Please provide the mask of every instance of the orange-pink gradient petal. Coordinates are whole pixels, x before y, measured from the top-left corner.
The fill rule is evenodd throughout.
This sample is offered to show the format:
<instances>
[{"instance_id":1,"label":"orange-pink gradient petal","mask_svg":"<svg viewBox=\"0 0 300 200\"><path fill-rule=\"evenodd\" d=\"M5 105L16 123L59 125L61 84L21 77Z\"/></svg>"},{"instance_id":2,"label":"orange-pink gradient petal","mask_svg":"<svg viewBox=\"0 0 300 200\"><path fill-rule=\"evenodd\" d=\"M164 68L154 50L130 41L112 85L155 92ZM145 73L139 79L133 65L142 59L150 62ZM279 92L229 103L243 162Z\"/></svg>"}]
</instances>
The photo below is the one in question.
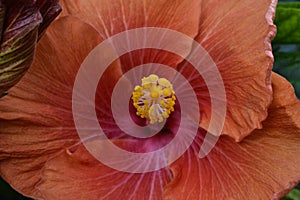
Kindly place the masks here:
<instances>
[{"instance_id":1,"label":"orange-pink gradient petal","mask_svg":"<svg viewBox=\"0 0 300 200\"><path fill-rule=\"evenodd\" d=\"M62 16L67 15L73 15L90 24L98 31L103 41L104 40L112 36L125 31L138 28L151 27L156 27L169 29L178 31L187 35L193 38L197 35L199 30L200 6L200 0L171 0L117 0L113 1L101 0L62 0L61 2L63 9ZM147 50L141 50L134 53L130 53L125 57L121 58L121 64L132 68L136 62L141 57L154 63L163 63L175 67L174 64L180 63L183 59L182 57L166 55L163 51ZM149 38L145 35L145 40L148 43L154 43L162 42L159 37L158 39L153 41L147 41ZM184 54L187 56L191 49L191 44L187 44L188 48L184 49ZM124 41L124 43L129 43L129 45L135 41ZM142 60L142 64L146 62ZM123 71L127 71L126 67Z\"/></svg>"},{"instance_id":2,"label":"orange-pink gradient petal","mask_svg":"<svg viewBox=\"0 0 300 200\"><path fill-rule=\"evenodd\" d=\"M300 182L300 175L299 171L300 159L298 154L300 150L300 103L295 96L294 91L290 84L283 78L275 74L272 77L272 84L274 92L274 99L269 109L269 116L263 123L263 129L255 131L241 142L237 143L227 136L222 136L218 143L212 151L206 158L200 159L198 157L199 144L203 141L200 133L194 144L183 157L171 166L174 178L170 184L166 187L165 198L174 200L177 199L183 200L188 199L237 199L241 200L245 199L278 199L292 189L296 184Z\"/></svg>"},{"instance_id":3,"label":"orange-pink gradient petal","mask_svg":"<svg viewBox=\"0 0 300 200\"><path fill-rule=\"evenodd\" d=\"M267 115L267 109L271 101L272 96L270 79L273 60L270 41L274 36L276 32L276 28L273 24L273 19L277 0L264 0L260 1L250 0L246 1L230 0L221 1L217 0L203 0L201 6L201 12L199 34L196 39L208 52L216 64L223 78L227 99L227 114L224 129L222 133L233 137L236 141L240 141L252 131L257 128L261 128L261 121L265 119ZM210 108L207 106L202 109L202 118L200 126L207 129L210 121ZM209 97L204 87L202 92L198 92L199 99L206 102ZM200 79L193 81L195 85L203 85Z\"/></svg>"},{"instance_id":4,"label":"orange-pink gradient petal","mask_svg":"<svg viewBox=\"0 0 300 200\"><path fill-rule=\"evenodd\" d=\"M65 148L79 141L74 125L72 117L72 95L73 83L78 69L82 61L87 55L100 41L98 34L90 25L84 23L73 17L64 17L54 22L42 39L37 49L35 61L31 68L21 81L12 89L8 95L1 99L0 104L0 174L7 181L18 191L26 195L38 198L42 196L35 187L40 178L40 170L48 159L54 156ZM85 34L89 35L88 39Z\"/></svg>"},{"instance_id":5,"label":"orange-pink gradient petal","mask_svg":"<svg viewBox=\"0 0 300 200\"><path fill-rule=\"evenodd\" d=\"M54 159L49 161L45 167L42 174L43 178L38 187L44 195L44 199L54 200L75 199L82 200L87 199L91 200L106 199L130 199L134 200L147 199L152 199L159 200L161 199L164 186L169 182L172 176L168 169L164 169L150 173L132 174L118 171L110 168L104 165L90 155L82 145L80 145L65 152ZM126 140L126 145L130 144L130 141ZM124 142L118 141L120 143Z\"/></svg>"}]
</instances>

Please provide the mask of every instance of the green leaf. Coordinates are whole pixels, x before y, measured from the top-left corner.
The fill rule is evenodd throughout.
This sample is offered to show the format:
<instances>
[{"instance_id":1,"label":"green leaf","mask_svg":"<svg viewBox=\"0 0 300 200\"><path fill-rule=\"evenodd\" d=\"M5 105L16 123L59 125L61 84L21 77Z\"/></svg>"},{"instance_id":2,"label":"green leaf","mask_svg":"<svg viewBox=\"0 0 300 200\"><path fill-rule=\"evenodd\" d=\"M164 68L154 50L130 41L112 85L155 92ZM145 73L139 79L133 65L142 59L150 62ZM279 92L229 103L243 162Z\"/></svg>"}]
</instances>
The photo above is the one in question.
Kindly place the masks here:
<instances>
[{"instance_id":1,"label":"green leaf","mask_svg":"<svg viewBox=\"0 0 300 200\"><path fill-rule=\"evenodd\" d=\"M280 200L300 200L300 190L296 189L293 190L289 193L283 198Z\"/></svg>"},{"instance_id":2,"label":"green leaf","mask_svg":"<svg viewBox=\"0 0 300 200\"><path fill-rule=\"evenodd\" d=\"M279 2L278 5L276 12L275 23L277 26L277 35L274 40L273 43L280 44L293 44L297 43L300 44L300 2Z\"/></svg>"},{"instance_id":3,"label":"green leaf","mask_svg":"<svg viewBox=\"0 0 300 200\"><path fill-rule=\"evenodd\" d=\"M293 85L297 96L300 97L300 52L274 52L275 60L275 62L273 70L287 78Z\"/></svg>"}]
</instances>

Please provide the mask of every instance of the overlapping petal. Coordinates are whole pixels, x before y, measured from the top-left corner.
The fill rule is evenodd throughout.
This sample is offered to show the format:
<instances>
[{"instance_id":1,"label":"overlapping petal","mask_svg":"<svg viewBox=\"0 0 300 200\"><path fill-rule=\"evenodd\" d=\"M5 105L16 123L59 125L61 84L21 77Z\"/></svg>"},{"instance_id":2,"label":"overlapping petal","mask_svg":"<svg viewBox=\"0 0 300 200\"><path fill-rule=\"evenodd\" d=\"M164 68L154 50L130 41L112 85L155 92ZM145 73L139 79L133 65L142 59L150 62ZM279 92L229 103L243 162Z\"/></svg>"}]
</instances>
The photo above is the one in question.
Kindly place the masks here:
<instances>
[{"instance_id":1,"label":"overlapping petal","mask_svg":"<svg viewBox=\"0 0 300 200\"><path fill-rule=\"evenodd\" d=\"M126 30L144 27L161 27L179 31L193 37L198 33L198 29L200 9L200 1L196 0L190 0L184 1L176 0L172 1L162 0L157 0L153 1L149 0L131 0L127 1L123 0L119 0L111 2L104 0L89 0L85 1L79 0L62 0L61 3L64 9L62 16L65 15L71 15L80 17L84 21L91 24L99 33L102 37L102 39L106 39L111 36Z\"/></svg>"},{"instance_id":2,"label":"overlapping petal","mask_svg":"<svg viewBox=\"0 0 300 200\"><path fill-rule=\"evenodd\" d=\"M166 0L157 0L153 1L149 0L131 0L127 1L123 0L119 0L111 2L104 0L89 0L85 1L81 0L77 0L73 1L69 0L64 0L60 2L65 9L62 15L73 15L92 25L99 33L103 40L122 32L138 28L151 27L157 27L169 29L181 32L193 38L197 35L199 27L200 5L200 1L196 0L189 0L185 1L177 0L172 1ZM134 53L129 53L127 56L120 58L122 66L124 72L134 67L136 63L141 62L143 64L147 62L159 63L163 63L173 67L184 59L179 56L176 56L167 54L162 51L148 50L141 50ZM144 40L148 43L158 43L163 41L159 38L153 41L147 41L148 37L147 34L151 34L151 32L145 31ZM186 48L182 50L184 55L188 55L191 47L191 43L188 43ZM136 41L124 41L129 47ZM145 60L140 61L141 58L145 58ZM123 45L121 44L113 44L116 45Z\"/></svg>"},{"instance_id":3,"label":"overlapping petal","mask_svg":"<svg viewBox=\"0 0 300 200\"><path fill-rule=\"evenodd\" d=\"M117 171L106 166L101 163L88 153L83 146L77 146L75 150L67 151L54 159L49 161L45 167L42 174L43 178L41 182L38 186L44 195L45 199L53 200L68 199L88 199L92 200L103 199L134 199L138 200L143 199L153 199L157 200L161 199L164 186L173 177L168 169L164 169L150 173L136 174L131 174ZM130 141L126 141L126 146L130 144ZM132 149L136 147L136 145L132 145ZM123 143L120 140L119 143Z\"/></svg>"},{"instance_id":4,"label":"overlapping petal","mask_svg":"<svg viewBox=\"0 0 300 200\"><path fill-rule=\"evenodd\" d=\"M36 59L32 67L17 86L12 89L10 94L1 100L0 105L0 174L16 189L29 196L40 197L41 195L34 185L39 181L41 169L47 160L65 148L79 141L72 118L72 104L71 100L74 80L78 69L83 60L92 49L99 43L100 39L97 32L89 25L85 24L74 18L70 17L58 19L51 27L40 42L36 55Z\"/></svg>"},{"instance_id":5,"label":"overlapping petal","mask_svg":"<svg viewBox=\"0 0 300 200\"><path fill-rule=\"evenodd\" d=\"M223 134L229 135L237 141L241 140L253 130L257 128L261 128L261 121L265 119L267 115L267 109L270 103L272 95L271 96L270 76L273 60L270 41L275 35L276 29L273 24L273 19L277 0L250 1L226 0L221 2L217 0L203 0L201 6L200 29L196 39L210 55L221 73L226 91L227 101L227 113ZM209 101L216 96L210 96L202 79L197 76L192 76L191 82L196 88L198 96L201 102L202 116L200 126L207 129L210 122L211 113ZM184 74L194 74L193 70L182 65L178 68Z\"/></svg>"},{"instance_id":6,"label":"overlapping petal","mask_svg":"<svg viewBox=\"0 0 300 200\"><path fill-rule=\"evenodd\" d=\"M266 199L277 199L281 197L296 185L300 180L300 175L299 171L300 159L298 155L300 148L299 144L300 140L300 103L295 96L292 86L283 78L275 74L272 77L272 84L274 92L273 101L269 109L269 114L267 119L263 123L263 129L255 131L238 144L231 139L223 136L212 151L206 158L198 159L199 148L203 139L203 131L199 130L199 135L195 142L182 158L174 163L171 167L174 178L170 184L166 187L165 199L204 199Z\"/></svg>"}]
</instances>

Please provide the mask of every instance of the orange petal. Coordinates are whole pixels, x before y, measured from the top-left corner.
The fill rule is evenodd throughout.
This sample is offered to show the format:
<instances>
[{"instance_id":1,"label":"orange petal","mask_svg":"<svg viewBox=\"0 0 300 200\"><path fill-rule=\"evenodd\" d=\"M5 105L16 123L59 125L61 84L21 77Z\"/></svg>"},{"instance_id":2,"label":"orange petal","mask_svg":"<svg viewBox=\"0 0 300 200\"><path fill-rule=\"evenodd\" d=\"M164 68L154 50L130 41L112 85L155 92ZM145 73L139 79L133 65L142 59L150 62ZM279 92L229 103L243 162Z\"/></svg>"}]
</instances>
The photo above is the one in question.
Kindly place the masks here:
<instances>
[{"instance_id":1,"label":"orange petal","mask_svg":"<svg viewBox=\"0 0 300 200\"><path fill-rule=\"evenodd\" d=\"M68 150L56 158L48 162L42 173L43 179L38 186L43 194L45 199L53 200L76 199L81 200L88 199L92 200L103 199L133 199L137 200L144 199L161 199L163 188L170 179L171 175L170 171L164 169L150 173L140 174L131 174L117 171L102 164L91 156L82 145L73 150Z\"/></svg>"},{"instance_id":2,"label":"orange petal","mask_svg":"<svg viewBox=\"0 0 300 200\"><path fill-rule=\"evenodd\" d=\"M202 7L199 35L195 38L209 53L216 64L220 72L224 82L227 99L227 111L226 120L223 133L233 137L236 141L240 141L252 131L257 128L261 128L261 121L265 119L267 115L267 108L270 103L272 95L271 96L270 76L273 60L270 41L275 35L276 29L273 23L274 12L277 0L248 1L228 0L221 2L217 0L202 0ZM207 129L210 121L210 112L205 111L200 126ZM206 91L205 90L202 98L207 99ZM204 84L200 80L199 85Z\"/></svg>"},{"instance_id":3,"label":"orange petal","mask_svg":"<svg viewBox=\"0 0 300 200\"><path fill-rule=\"evenodd\" d=\"M293 90L290 84L278 75L274 74L272 78L274 93L274 100L269 109L269 115L266 121L263 121L263 130L256 130L249 136L244 139L241 143L237 143L228 137L222 136L215 147L209 155L202 159L198 159L199 145L197 144L202 143L202 135L200 134L194 144L183 157L171 166L174 179L166 188L165 194L165 198L174 200L177 199L240 199L278 199L294 187L300 180L300 175L299 171L300 161L299 153L300 149L300 102L296 98Z\"/></svg>"},{"instance_id":4,"label":"orange petal","mask_svg":"<svg viewBox=\"0 0 300 200\"><path fill-rule=\"evenodd\" d=\"M86 56L100 41L98 34L90 25L84 23L73 17L66 17L56 20L41 40L37 49L35 62L21 81L12 89L8 95L1 99L0 104L0 173L12 186L23 194L39 198L41 195L34 185L39 181L41 169L47 160L65 148L78 141L79 139L75 130L72 115L72 92L74 79L78 69Z\"/></svg>"},{"instance_id":5,"label":"orange petal","mask_svg":"<svg viewBox=\"0 0 300 200\"><path fill-rule=\"evenodd\" d=\"M198 28L200 12L200 2L197 0L188 0L184 1L178 0L171 1L165 0L146 0L142 1L138 0L119 0L112 2L105 0L62 0L60 2L64 10L62 15L73 15L78 16L87 23L89 23L96 28L102 37L104 39L121 32L131 29L145 27L161 27L179 31L193 38L198 32Z\"/></svg>"},{"instance_id":6,"label":"orange petal","mask_svg":"<svg viewBox=\"0 0 300 200\"><path fill-rule=\"evenodd\" d=\"M105 0L62 0L61 3L64 11L62 15L72 15L76 16L95 27L103 40L119 33L123 33L128 30L147 27L156 27L165 28L181 32L182 33L193 38L198 34L200 11L200 1L196 0L175 0L171 1L167 0L147 0L143 1L137 0L118 0L113 2ZM150 60L154 63L161 63L173 66L181 62L183 58L176 56L171 56L161 51L153 50L147 51L141 50L134 53L129 53L129 56L121 58L121 63L125 65L124 71L127 70L126 66L134 67L139 62L143 64ZM147 30L144 35L133 41L130 40L125 36L122 42L114 43L115 46L120 46L125 45L132 46L139 41L145 42L148 44L167 43L168 38L164 38L164 34L154 38L149 36L152 31ZM188 42L182 50L182 54L186 55L189 53L191 46L191 42ZM159 46L165 46L163 44Z\"/></svg>"}]
</instances>

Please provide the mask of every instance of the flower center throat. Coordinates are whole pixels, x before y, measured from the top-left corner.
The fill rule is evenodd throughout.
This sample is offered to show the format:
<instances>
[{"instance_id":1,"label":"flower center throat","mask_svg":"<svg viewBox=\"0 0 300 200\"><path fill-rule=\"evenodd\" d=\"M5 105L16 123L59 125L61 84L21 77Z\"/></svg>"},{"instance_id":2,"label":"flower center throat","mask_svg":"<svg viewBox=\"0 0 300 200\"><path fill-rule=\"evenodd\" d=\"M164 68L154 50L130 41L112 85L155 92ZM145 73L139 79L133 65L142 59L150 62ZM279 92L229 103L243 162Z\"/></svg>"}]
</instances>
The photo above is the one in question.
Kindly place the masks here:
<instances>
[{"instance_id":1,"label":"flower center throat","mask_svg":"<svg viewBox=\"0 0 300 200\"><path fill-rule=\"evenodd\" d=\"M152 74L150 76L142 78L142 84L135 87L134 91L132 95L133 105L137 110L136 114L142 118L149 119L151 124L158 122L163 122L163 120L168 118L169 116L174 110L175 101L176 99L172 84L168 80L164 78L160 78L156 75Z\"/></svg>"}]
</instances>

